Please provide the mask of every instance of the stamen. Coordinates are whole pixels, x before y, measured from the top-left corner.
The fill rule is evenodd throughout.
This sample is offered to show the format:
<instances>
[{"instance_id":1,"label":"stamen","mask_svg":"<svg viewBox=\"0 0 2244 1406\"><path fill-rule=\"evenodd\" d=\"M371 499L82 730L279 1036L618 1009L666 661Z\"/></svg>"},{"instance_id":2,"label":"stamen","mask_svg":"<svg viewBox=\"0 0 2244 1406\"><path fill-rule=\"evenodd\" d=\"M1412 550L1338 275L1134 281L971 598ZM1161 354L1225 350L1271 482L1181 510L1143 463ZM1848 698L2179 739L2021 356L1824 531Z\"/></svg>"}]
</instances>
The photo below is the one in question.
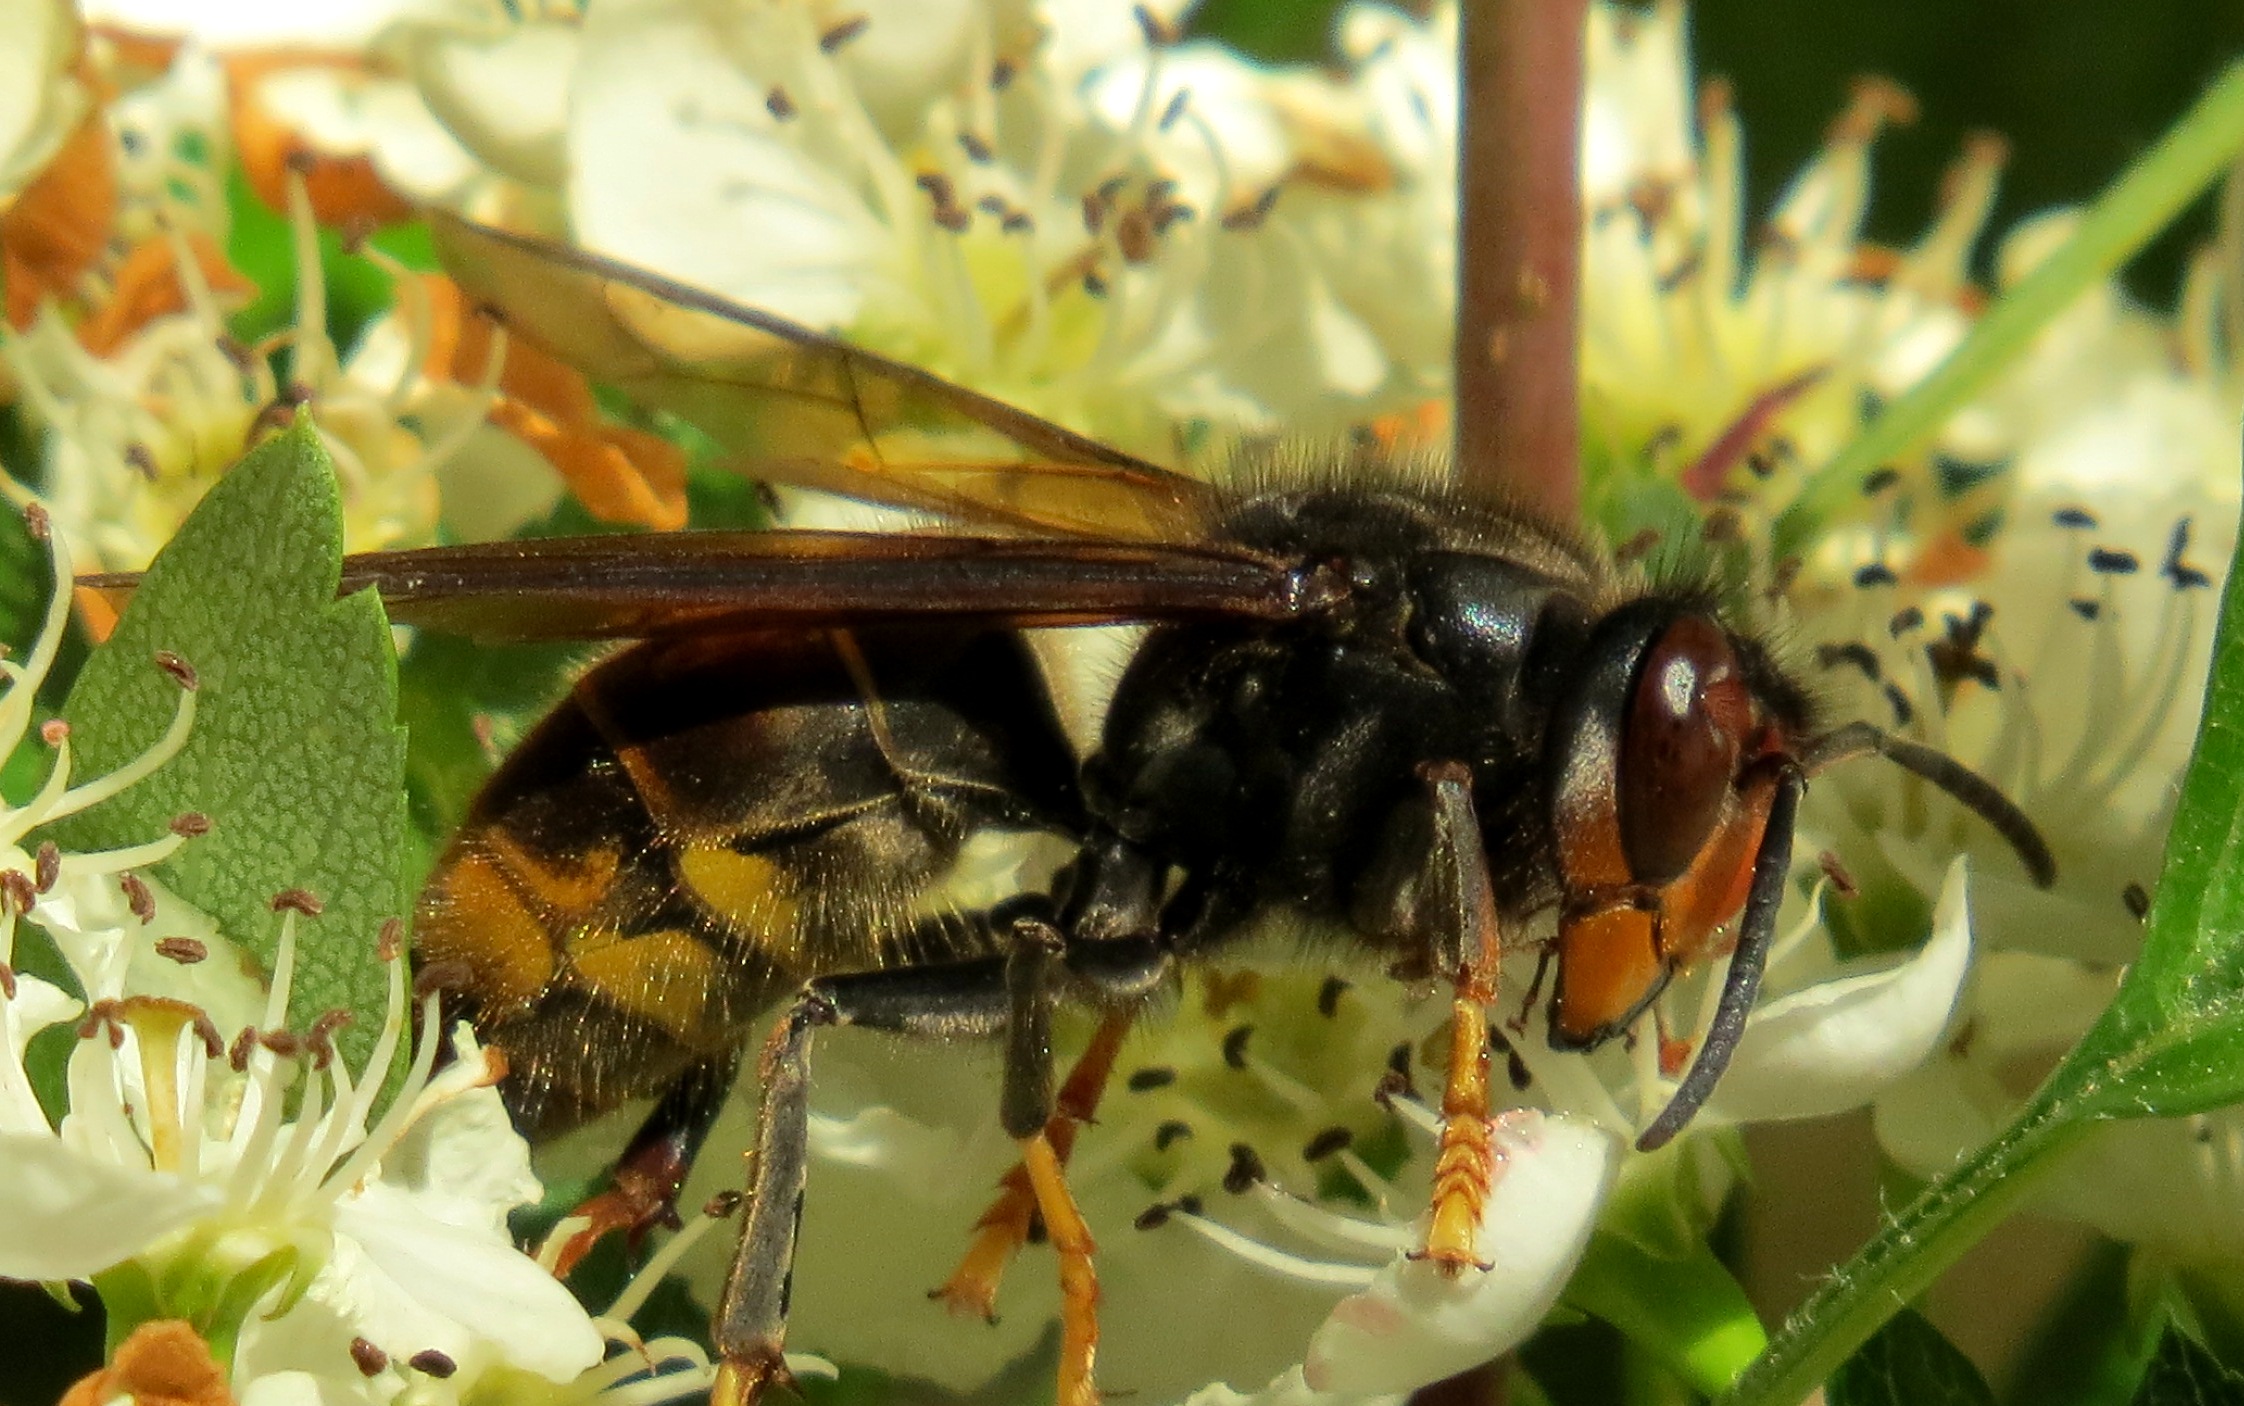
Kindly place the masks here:
<instances>
[{"instance_id":1,"label":"stamen","mask_svg":"<svg viewBox=\"0 0 2244 1406\"><path fill-rule=\"evenodd\" d=\"M1367 1288L1375 1281L1377 1270L1368 1266L1317 1261L1277 1249L1254 1240L1204 1216L1178 1211L1175 1219L1218 1246L1263 1269L1300 1282L1360 1289Z\"/></svg>"},{"instance_id":2,"label":"stamen","mask_svg":"<svg viewBox=\"0 0 2244 1406\"><path fill-rule=\"evenodd\" d=\"M623 1290L612 1303L604 1317L625 1323L636 1315L663 1280L701 1238L722 1222L722 1218L709 1214L704 1210L668 1239L632 1277Z\"/></svg>"},{"instance_id":3,"label":"stamen","mask_svg":"<svg viewBox=\"0 0 2244 1406\"><path fill-rule=\"evenodd\" d=\"M386 979L387 992L383 1022L365 1063L366 1074L351 1101L347 1117L353 1127L364 1127L372 1114L372 1108L395 1056L398 1041L403 1037L410 1009L407 980L401 953L393 946L383 952L381 958L387 966ZM386 922L382 933L385 940L393 938L390 925Z\"/></svg>"},{"instance_id":4,"label":"stamen","mask_svg":"<svg viewBox=\"0 0 2244 1406\"><path fill-rule=\"evenodd\" d=\"M73 566L64 533L46 532L52 586L43 621L29 656L19 665L10 665L10 685L0 703L0 755L13 753L26 735L38 688L42 686L56 658L67 628L72 594ZM5 481L0 489L26 513L27 521L37 521L30 514L39 507L13 481Z\"/></svg>"},{"instance_id":5,"label":"stamen","mask_svg":"<svg viewBox=\"0 0 2244 1406\"><path fill-rule=\"evenodd\" d=\"M106 800L145 779L177 756L184 748L194 720L199 692L192 682L186 682L179 692L171 721L160 738L138 757L104 776L70 789L61 799L56 809L43 818L50 819L80 811ZM180 677L174 669L166 668L176 678Z\"/></svg>"},{"instance_id":6,"label":"stamen","mask_svg":"<svg viewBox=\"0 0 2244 1406\"><path fill-rule=\"evenodd\" d=\"M325 1179L321 1188L324 1194L337 1195L353 1184L388 1151L420 1116L449 1098L484 1083L496 1081L485 1062L464 1059L445 1071L446 1083L441 1091L432 1087L431 1075L439 1041L434 1037L422 1039L406 1077L378 1124L353 1151L348 1159ZM420 1029L432 1032L440 1028L438 999L433 994L425 998L420 1014Z\"/></svg>"},{"instance_id":7,"label":"stamen","mask_svg":"<svg viewBox=\"0 0 2244 1406\"><path fill-rule=\"evenodd\" d=\"M1379 1174L1352 1149L1343 1149L1337 1156L1339 1163L1372 1199L1376 1208L1384 1215L1392 1202L1398 1198L1397 1190L1391 1181Z\"/></svg>"},{"instance_id":8,"label":"stamen","mask_svg":"<svg viewBox=\"0 0 2244 1406\"><path fill-rule=\"evenodd\" d=\"M48 774L37 793L0 825L0 844L12 845L54 813L68 789L72 764L72 753L69 737L65 735L55 743L55 755Z\"/></svg>"},{"instance_id":9,"label":"stamen","mask_svg":"<svg viewBox=\"0 0 2244 1406\"><path fill-rule=\"evenodd\" d=\"M1268 1062L1245 1053L1243 1037L1239 1042L1241 1047L1235 1063L1232 1057L1231 1040L1228 1036L1225 1042L1225 1062L1235 1068L1242 1068L1267 1090L1297 1110L1306 1113L1316 1113L1326 1107L1327 1099L1323 1094L1302 1081L1292 1077ZM1240 1028L1251 1033L1251 1027Z\"/></svg>"},{"instance_id":10,"label":"stamen","mask_svg":"<svg viewBox=\"0 0 2244 1406\"><path fill-rule=\"evenodd\" d=\"M292 168L285 174L291 243L298 282L291 377L306 385L328 385L339 373L339 359L326 331L326 292L317 236L317 226L302 171Z\"/></svg>"},{"instance_id":11,"label":"stamen","mask_svg":"<svg viewBox=\"0 0 2244 1406\"><path fill-rule=\"evenodd\" d=\"M253 1210L269 1214L283 1211L294 1200L303 1183L315 1184L320 1169L312 1165L312 1154L327 1130L326 1101L322 1080L311 1078L304 1080L298 1116L289 1127L289 1136L266 1168L248 1202Z\"/></svg>"},{"instance_id":12,"label":"stamen","mask_svg":"<svg viewBox=\"0 0 2244 1406\"><path fill-rule=\"evenodd\" d=\"M1362 1248L1389 1254L1405 1252L1415 1247L1418 1237L1409 1226L1380 1223L1338 1213L1265 1183L1256 1189L1258 1199L1280 1225L1334 1248Z\"/></svg>"}]
</instances>

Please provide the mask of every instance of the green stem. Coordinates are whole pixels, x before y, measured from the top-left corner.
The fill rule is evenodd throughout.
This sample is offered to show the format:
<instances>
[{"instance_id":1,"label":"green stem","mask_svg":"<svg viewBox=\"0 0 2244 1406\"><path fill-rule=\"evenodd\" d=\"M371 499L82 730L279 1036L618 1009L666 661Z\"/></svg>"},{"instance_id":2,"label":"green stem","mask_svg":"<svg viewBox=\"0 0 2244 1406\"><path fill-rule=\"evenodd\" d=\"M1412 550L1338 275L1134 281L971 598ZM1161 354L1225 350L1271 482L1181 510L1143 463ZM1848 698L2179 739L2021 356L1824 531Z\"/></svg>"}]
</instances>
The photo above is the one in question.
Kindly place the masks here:
<instances>
[{"instance_id":1,"label":"green stem","mask_svg":"<svg viewBox=\"0 0 2244 1406\"><path fill-rule=\"evenodd\" d=\"M1790 555L1880 467L1920 446L1965 402L1984 389L2021 354L2030 340L2088 287L2109 277L2219 176L2244 149L2244 63L2233 64L2180 120L2097 200L2065 243L2000 298L1934 373L1902 395L1816 474L1780 516L1774 530L1778 555Z\"/></svg>"},{"instance_id":2,"label":"green stem","mask_svg":"<svg viewBox=\"0 0 2244 1406\"><path fill-rule=\"evenodd\" d=\"M2070 1101L2045 1089L1996 1139L1928 1189L1794 1313L1768 1349L1721 1399L1721 1406L1794 1406L1819 1388L1902 1305L1918 1295L2020 1202L2041 1172L2055 1163L2056 1154L2087 1130Z\"/></svg>"}]
</instances>

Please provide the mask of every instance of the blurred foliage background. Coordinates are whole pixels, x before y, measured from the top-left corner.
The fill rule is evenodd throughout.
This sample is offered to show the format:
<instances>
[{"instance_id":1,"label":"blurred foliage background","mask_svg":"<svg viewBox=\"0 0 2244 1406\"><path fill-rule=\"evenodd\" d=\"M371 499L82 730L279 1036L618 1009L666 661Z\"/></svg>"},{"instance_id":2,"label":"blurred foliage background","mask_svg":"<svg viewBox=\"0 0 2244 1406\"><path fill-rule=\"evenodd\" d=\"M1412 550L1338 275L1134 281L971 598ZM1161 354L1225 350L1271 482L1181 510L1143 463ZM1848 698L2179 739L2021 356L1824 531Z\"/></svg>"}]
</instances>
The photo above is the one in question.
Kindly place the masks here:
<instances>
[{"instance_id":1,"label":"blurred foliage background","mask_svg":"<svg viewBox=\"0 0 2244 1406\"><path fill-rule=\"evenodd\" d=\"M1918 121L1881 141L1869 234L1880 241L1908 242L1928 221L1942 173L1969 132L1989 129L2011 139L2013 151L1993 225L1996 231L2039 209L2087 200L2183 111L2228 60L2244 51L2244 0L1888 0L1843 5L1821 0L1703 0L1691 6L1697 72L1732 79L1747 138L1750 208L1764 212L1817 147L1856 75L1877 74L1900 82L1919 101ZM1328 55L1334 0L1206 0L1197 27L1273 60L1316 61ZM2212 222L2209 203L2147 251L2129 275L2135 292L2156 304L2170 303L2185 251L2206 236Z\"/></svg>"}]
</instances>

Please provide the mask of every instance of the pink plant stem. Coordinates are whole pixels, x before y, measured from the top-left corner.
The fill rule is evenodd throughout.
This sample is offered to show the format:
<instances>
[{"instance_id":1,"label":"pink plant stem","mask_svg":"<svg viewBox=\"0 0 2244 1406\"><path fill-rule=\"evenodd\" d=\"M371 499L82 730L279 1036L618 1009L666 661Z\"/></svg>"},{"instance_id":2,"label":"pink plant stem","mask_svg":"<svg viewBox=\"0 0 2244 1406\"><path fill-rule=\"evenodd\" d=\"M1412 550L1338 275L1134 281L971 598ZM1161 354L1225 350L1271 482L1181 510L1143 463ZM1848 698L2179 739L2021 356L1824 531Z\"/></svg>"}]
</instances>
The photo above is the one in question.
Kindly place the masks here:
<instances>
[{"instance_id":1,"label":"pink plant stem","mask_svg":"<svg viewBox=\"0 0 2244 1406\"><path fill-rule=\"evenodd\" d=\"M1501 494L1568 525L1580 512L1577 335L1581 237L1577 163L1587 0L1464 0L1461 9L1459 300L1454 354L1456 458L1460 480L1473 489Z\"/></svg>"}]
</instances>

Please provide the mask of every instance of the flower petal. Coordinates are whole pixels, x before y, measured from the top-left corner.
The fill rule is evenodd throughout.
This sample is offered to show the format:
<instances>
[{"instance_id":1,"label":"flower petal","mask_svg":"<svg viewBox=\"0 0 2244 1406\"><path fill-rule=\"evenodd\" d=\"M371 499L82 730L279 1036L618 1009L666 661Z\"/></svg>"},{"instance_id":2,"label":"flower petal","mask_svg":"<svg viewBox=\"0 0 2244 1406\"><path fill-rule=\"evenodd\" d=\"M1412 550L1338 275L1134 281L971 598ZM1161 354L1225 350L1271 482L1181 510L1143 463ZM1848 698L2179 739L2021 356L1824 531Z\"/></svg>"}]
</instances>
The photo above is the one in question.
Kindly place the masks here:
<instances>
[{"instance_id":1,"label":"flower petal","mask_svg":"<svg viewBox=\"0 0 2244 1406\"><path fill-rule=\"evenodd\" d=\"M431 112L466 149L506 175L534 186L558 188L566 177L564 137L571 78L578 53L579 31L574 24L531 20L494 35L434 27L408 27L399 39L406 66Z\"/></svg>"},{"instance_id":2,"label":"flower petal","mask_svg":"<svg viewBox=\"0 0 2244 1406\"><path fill-rule=\"evenodd\" d=\"M1585 1247L1619 1162L1619 1140L1589 1123L1523 1109L1500 1120L1494 1132L1500 1172L1484 1209L1477 1251L1493 1268L1449 1277L1429 1261L1400 1258L1381 1271L1370 1289L1343 1300L1312 1338L1304 1365L1304 1382L1318 1392L1408 1392L1489 1360L1528 1337L1553 1305Z\"/></svg>"},{"instance_id":3,"label":"flower petal","mask_svg":"<svg viewBox=\"0 0 2244 1406\"><path fill-rule=\"evenodd\" d=\"M1728 1072L1701 1116L1713 1123L1819 1117L1858 1106L1923 1063L1936 1050L1954 1009L1973 952L1966 861L1960 858L1951 866L1934 914L1931 937L1915 956L1883 970L1826 981L1765 1003L1751 1018Z\"/></svg>"},{"instance_id":4,"label":"flower petal","mask_svg":"<svg viewBox=\"0 0 2244 1406\"><path fill-rule=\"evenodd\" d=\"M67 74L81 39L73 6L53 0L8 0L0 6L0 28L9 34L9 42L0 48L0 201L11 195L48 161L84 109L84 93Z\"/></svg>"},{"instance_id":5,"label":"flower petal","mask_svg":"<svg viewBox=\"0 0 2244 1406\"><path fill-rule=\"evenodd\" d=\"M496 1345L506 1361L557 1382L569 1381L602 1359L603 1338L568 1290L507 1240L431 1217L410 1194L379 1181L337 1207L335 1255L314 1283L310 1294L352 1321L368 1339L401 1360L433 1347L458 1361L467 1359L479 1341Z\"/></svg>"},{"instance_id":6,"label":"flower petal","mask_svg":"<svg viewBox=\"0 0 2244 1406\"><path fill-rule=\"evenodd\" d=\"M0 1228L0 1277L37 1281L83 1280L136 1254L154 1241L214 1207L215 1195L154 1172L83 1156L48 1135L0 1134L0 1205L9 1209L4 1228Z\"/></svg>"},{"instance_id":7,"label":"flower petal","mask_svg":"<svg viewBox=\"0 0 2244 1406\"><path fill-rule=\"evenodd\" d=\"M677 0L630 0L594 8L588 17L569 115L570 221L583 245L818 328L850 324L862 306L867 275L887 243L862 199L832 166L791 142L767 104L777 79L747 71L752 54L782 60L758 47L751 15L729 29L714 13Z\"/></svg>"},{"instance_id":8,"label":"flower petal","mask_svg":"<svg viewBox=\"0 0 2244 1406\"><path fill-rule=\"evenodd\" d=\"M1348 1394L1320 1392L1307 1386L1301 1367L1294 1367L1279 1375L1260 1391L1248 1393L1238 1391L1221 1382L1213 1383L1188 1396L1182 1406L1388 1406L1403 1399L1402 1393Z\"/></svg>"}]
</instances>

